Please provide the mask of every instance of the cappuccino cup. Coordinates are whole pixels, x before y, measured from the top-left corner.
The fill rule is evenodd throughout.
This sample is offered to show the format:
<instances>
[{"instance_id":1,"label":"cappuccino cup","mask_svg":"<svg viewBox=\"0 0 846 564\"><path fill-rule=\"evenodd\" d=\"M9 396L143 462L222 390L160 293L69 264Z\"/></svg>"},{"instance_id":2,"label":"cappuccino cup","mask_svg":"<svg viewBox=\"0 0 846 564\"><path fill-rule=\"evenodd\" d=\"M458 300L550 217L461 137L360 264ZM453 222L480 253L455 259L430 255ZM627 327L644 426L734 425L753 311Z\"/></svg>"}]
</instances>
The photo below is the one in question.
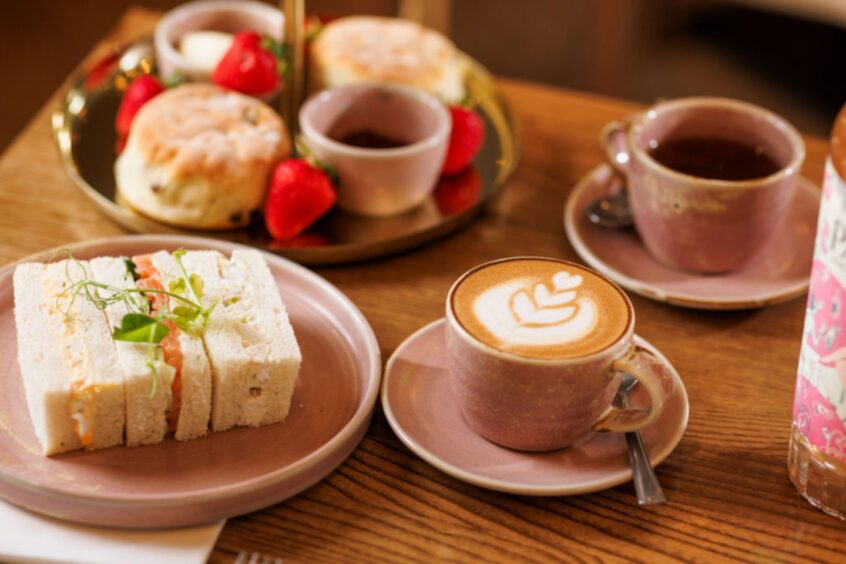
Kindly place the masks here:
<instances>
[{"instance_id":1,"label":"cappuccino cup","mask_svg":"<svg viewBox=\"0 0 846 564\"><path fill-rule=\"evenodd\" d=\"M629 121L609 123L602 132L602 142L611 165L627 186L635 227L647 250L658 260L671 266L702 273L719 273L737 268L751 258L784 225L805 154L803 141L794 127L772 112L751 104L724 98L697 97L661 102Z\"/></svg>"},{"instance_id":2,"label":"cappuccino cup","mask_svg":"<svg viewBox=\"0 0 846 564\"><path fill-rule=\"evenodd\" d=\"M652 353L633 344L635 318L631 302L618 286L597 272L568 261L538 257L517 257L488 262L468 271L453 284L446 301L446 342L451 383L466 423L479 435L499 445L525 451L548 451L570 446L592 431L636 431L655 422L673 391L672 376ZM620 408L611 404L624 373L633 375L649 394L651 407Z\"/></svg>"}]
</instances>

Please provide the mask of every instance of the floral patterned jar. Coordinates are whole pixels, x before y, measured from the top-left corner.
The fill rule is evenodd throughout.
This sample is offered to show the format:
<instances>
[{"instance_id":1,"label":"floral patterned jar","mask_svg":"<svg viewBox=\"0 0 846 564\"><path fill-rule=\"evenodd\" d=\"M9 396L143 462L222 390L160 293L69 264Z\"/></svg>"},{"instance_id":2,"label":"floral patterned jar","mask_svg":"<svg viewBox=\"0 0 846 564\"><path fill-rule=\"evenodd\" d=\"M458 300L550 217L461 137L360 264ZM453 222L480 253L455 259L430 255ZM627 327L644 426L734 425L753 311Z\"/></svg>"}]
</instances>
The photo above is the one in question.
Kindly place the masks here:
<instances>
[{"instance_id":1,"label":"floral patterned jar","mask_svg":"<svg viewBox=\"0 0 846 564\"><path fill-rule=\"evenodd\" d=\"M831 515L846 519L846 105L837 117L832 135L830 156L827 160L818 223L808 301L799 362L788 463L790 479L808 501Z\"/></svg>"}]
</instances>

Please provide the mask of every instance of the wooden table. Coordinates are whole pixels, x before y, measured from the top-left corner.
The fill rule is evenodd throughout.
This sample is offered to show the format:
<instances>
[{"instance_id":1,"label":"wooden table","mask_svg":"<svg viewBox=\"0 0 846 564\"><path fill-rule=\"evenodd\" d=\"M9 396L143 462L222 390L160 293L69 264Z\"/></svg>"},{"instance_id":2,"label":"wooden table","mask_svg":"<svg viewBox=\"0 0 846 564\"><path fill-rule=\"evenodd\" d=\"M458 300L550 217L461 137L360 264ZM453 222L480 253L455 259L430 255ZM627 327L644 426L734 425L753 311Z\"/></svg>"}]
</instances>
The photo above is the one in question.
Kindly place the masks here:
<instances>
[{"instance_id":1,"label":"wooden table","mask_svg":"<svg viewBox=\"0 0 846 564\"><path fill-rule=\"evenodd\" d=\"M657 470L670 503L644 509L638 508L631 483L593 495L563 498L532 498L495 493L460 482L424 463L398 441L378 407L369 433L355 453L328 478L287 502L228 522L216 546L212 561L229 563L239 551L258 551L290 561L361 560L644 560L843 561L846 557L846 523L824 515L798 496L786 476L786 455L794 385L805 304L803 298L761 310L717 313L681 309L631 296L638 314L638 332L661 349L677 367L690 394L690 427L676 450ZM493 258L527 253L579 260L563 234L561 221L564 199L578 179L603 159L597 141L601 126L638 108L635 104L509 80L499 81L512 107L525 145L521 163L496 209L449 238L400 256L317 271L345 292L362 310L374 328L385 359L413 331L442 315L444 297L452 281L468 268ZM0 264L46 248L89 238L121 234L122 230L104 218L65 176L52 140L49 117L59 97L56 93L0 159ZM158 14L131 9L95 52L150 32ZM820 182L827 143L808 138L805 175Z\"/></svg>"}]
</instances>

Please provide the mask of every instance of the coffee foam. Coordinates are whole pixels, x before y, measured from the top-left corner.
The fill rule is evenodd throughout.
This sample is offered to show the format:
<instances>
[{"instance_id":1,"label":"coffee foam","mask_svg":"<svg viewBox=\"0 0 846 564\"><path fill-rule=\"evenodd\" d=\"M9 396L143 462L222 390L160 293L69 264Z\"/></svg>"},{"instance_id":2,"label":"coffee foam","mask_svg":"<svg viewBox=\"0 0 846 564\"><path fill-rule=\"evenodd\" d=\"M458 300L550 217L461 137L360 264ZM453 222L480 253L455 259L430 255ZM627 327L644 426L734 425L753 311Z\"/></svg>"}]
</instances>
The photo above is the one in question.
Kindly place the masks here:
<instances>
[{"instance_id":1,"label":"coffee foam","mask_svg":"<svg viewBox=\"0 0 846 564\"><path fill-rule=\"evenodd\" d=\"M629 325L631 313L626 300L618 288L585 268L553 260L537 259L517 259L491 264L470 273L459 283L452 296L452 309L459 323L475 338L500 351L534 358L570 358L588 355L606 348L621 338Z\"/></svg>"}]
</instances>

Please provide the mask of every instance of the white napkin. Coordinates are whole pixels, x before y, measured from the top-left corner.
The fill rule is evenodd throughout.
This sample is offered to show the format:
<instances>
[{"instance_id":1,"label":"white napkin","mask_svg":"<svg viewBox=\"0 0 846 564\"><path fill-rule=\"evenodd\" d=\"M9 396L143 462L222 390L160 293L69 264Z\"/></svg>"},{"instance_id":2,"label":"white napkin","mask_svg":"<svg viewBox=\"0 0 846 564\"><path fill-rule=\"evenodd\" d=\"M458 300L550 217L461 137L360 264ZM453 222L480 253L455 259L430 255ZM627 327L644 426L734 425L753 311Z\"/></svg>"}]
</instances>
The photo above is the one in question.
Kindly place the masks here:
<instances>
[{"instance_id":1,"label":"white napkin","mask_svg":"<svg viewBox=\"0 0 846 564\"><path fill-rule=\"evenodd\" d=\"M199 527L150 531L100 528L86 525L79 525L35 514L0 500L0 562L84 562L93 564L117 562L127 564L155 562L159 564L180 563L202 563L206 561L225 522Z\"/></svg>"}]
</instances>

